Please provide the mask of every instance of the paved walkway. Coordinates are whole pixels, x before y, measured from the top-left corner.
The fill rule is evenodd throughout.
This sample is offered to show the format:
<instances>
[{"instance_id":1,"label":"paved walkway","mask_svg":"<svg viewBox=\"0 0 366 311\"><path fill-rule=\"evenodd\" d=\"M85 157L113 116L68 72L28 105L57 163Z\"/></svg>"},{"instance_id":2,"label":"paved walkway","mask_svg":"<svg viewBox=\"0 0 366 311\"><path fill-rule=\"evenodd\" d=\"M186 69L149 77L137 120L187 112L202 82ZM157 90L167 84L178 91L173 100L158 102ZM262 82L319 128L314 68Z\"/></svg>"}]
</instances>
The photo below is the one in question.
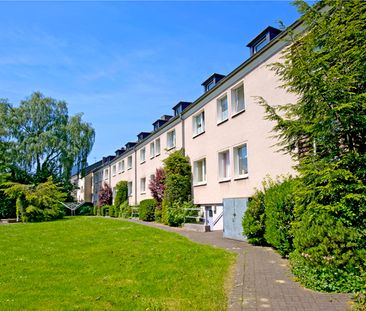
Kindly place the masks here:
<instances>
[{"instance_id":1,"label":"paved walkway","mask_svg":"<svg viewBox=\"0 0 366 311\"><path fill-rule=\"evenodd\" d=\"M202 233L187 231L181 228L173 228L159 224L143 222L138 220L131 220L129 221L178 233L198 243L213 245L222 248L238 253L237 261L231 294L230 295L228 309L230 311L258 311L262 310L281 311L344 311L348 309L350 305L348 303L350 296L345 294L336 294L320 293L301 287L299 283L293 281L293 276L289 269L287 260L283 259L274 251L268 247L256 247L244 242L227 239L223 239L221 231Z\"/></svg>"}]
</instances>

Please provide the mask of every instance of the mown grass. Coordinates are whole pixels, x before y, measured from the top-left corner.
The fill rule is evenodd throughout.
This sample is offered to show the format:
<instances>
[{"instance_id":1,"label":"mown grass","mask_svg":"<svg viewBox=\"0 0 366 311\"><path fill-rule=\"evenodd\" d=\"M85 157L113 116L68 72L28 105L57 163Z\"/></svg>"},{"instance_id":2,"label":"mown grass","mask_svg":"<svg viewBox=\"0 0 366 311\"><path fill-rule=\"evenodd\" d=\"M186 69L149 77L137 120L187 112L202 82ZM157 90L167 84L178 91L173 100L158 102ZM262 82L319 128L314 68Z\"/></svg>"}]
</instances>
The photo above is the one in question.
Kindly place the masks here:
<instances>
[{"instance_id":1,"label":"mown grass","mask_svg":"<svg viewBox=\"0 0 366 311\"><path fill-rule=\"evenodd\" d=\"M179 235L119 220L90 217L74 217L59 221L44 223L6 225L0 226L0 310L175 310L226 310L227 296L225 290L225 279L234 260L234 255L224 250L194 243Z\"/></svg>"}]
</instances>

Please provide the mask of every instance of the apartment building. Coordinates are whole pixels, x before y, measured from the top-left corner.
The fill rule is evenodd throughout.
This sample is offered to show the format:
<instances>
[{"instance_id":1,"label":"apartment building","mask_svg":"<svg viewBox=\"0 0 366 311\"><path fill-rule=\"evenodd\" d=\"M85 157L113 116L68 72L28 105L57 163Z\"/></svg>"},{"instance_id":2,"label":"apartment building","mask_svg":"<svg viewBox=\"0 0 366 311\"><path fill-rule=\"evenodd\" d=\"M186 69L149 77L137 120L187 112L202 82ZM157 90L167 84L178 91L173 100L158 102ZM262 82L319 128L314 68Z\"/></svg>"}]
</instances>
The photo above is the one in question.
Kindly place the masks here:
<instances>
[{"instance_id":1,"label":"apartment building","mask_svg":"<svg viewBox=\"0 0 366 311\"><path fill-rule=\"evenodd\" d=\"M264 118L266 113L257 98L262 97L271 105L287 104L296 101L296 97L279 87L281 83L275 73L268 68L270 64L280 61L281 52L287 46L286 33L272 27L268 27L248 44L251 55L246 61L227 75L214 73L202 83L204 93L192 103L182 101L173 106L173 116L166 115L155 121L151 132L142 132L137 135L137 141L127 143L125 147L116 151L116 155L107 157L91 171L92 201L95 205L97 194L104 182L108 183L113 190L118 181L127 180L129 187L129 203L134 206L144 199L152 197L148 188L149 182L156 169L163 166L163 161L172 151L181 150L190 158L193 178L193 202L204 209L206 221L212 230L224 230L224 236L242 239L241 219L249 199L253 194L256 188L260 188L263 180L267 176L274 177L285 174L294 174L293 163L289 156L277 152L272 131L274 124ZM290 27L296 30L302 25L299 21Z\"/></svg>"}]
</instances>

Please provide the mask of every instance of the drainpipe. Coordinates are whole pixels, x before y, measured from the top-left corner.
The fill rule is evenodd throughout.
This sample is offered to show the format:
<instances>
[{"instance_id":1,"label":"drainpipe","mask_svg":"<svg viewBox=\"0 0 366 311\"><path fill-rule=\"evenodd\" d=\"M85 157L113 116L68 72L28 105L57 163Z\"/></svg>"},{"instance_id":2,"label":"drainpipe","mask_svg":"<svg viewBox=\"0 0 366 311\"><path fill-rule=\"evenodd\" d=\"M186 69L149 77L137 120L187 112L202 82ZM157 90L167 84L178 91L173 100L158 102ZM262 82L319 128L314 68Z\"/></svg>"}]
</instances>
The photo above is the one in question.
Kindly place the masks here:
<instances>
[{"instance_id":1,"label":"drainpipe","mask_svg":"<svg viewBox=\"0 0 366 311\"><path fill-rule=\"evenodd\" d=\"M136 147L134 147L134 151L135 165L135 170L134 168L135 176L135 180L134 184L136 185L134 185L135 195L134 204L136 207L137 203L137 152Z\"/></svg>"},{"instance_id":2,"label":"drainpipe","mask_svg":"<svg viewBox=\"0 0 366 311\"><path fill-rule=\"evenodd\" d=\"M185 124L182 113L181 112L180 117L182 132L182 150L184 156L185 154Z\"/></svg>"},{"instance_id":3,"label":"drainpipe","mask_svg":"<svg viewBox=\"0 0 366 311\"><path fill-rule=\"evenodd\" d=\"M180 118L182 126L182 147L183 155L186 155L185 148L185 120L183 118L182 112L180 115ZM194 195L193 178L193 173L192 171L191 182L191 201L193 204L194 200Z\"/></svg>"}]
</instances>

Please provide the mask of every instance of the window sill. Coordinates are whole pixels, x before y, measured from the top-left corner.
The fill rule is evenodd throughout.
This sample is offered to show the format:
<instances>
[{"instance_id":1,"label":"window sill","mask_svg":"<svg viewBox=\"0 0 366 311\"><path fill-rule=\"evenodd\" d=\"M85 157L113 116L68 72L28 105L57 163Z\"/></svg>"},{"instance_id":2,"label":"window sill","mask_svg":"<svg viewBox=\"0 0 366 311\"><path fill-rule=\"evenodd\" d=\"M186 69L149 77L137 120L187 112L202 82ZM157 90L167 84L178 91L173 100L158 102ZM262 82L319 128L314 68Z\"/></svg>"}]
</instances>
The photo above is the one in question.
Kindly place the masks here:
<instances>
[{"instance_id":1,"label":"window sill","mask_svg":"<svg viewBox=\"0 0 366 311\"><path fill-rule=\"evenodd\" d=\"M228 118L225 119L217 122L217 126L218 126L228 121L230 119Z\"/></svg>"},{"instance_id":2,"label":"window sill","mask_svg":"<svg viewBox=\"0 0 366 311\"><path fill-rule=\"evenodd\" d=\"M224 179L220 179L218 182L220 183L224 183L232 181L231 180L231 178L226 178Z\"/></svg>"},{"instance_id":3,"label":"window sill","mask_svg":"<svg viewBox=\"0 0 366 311\"><path fill-rule=\"evenodd\" d=\"M141 161L140 164L143 164L147 161L143 160L145 161Z\"/></svg>"},{"instance_id":4,"label":"window sill","mask_svg":"<svg viewBox=\"0 0 366 311\"><path fill-rule=\"evenodd\" d=\"M205 181L203 182L201 182L193 184L194 187L206 186L207 184L207 182Z\"/></svg>"},{"instance_id":5,"label":"window sill","mask_svg":"<svg viewBox=\"0 0 366 311\"><path fill-rule=\"evenodd\" d=\"M234 178L234 180L237 180L248 179L249 175L247 174L243 175L240 175Z\"/></svg>"},{"instance_id":6,"label":"window sill","mask_svg":"<svg viewBox=\"0 0 366 311\"><path fill-rule=\"evenodd\" d=\"M200 136L206 132L204 131L201 132L193 134L192 138L196 138L196 137Z\"/></svg>"},{"instance_id":7,"label":"window sill","mask_svg":"<svg viewBox=\"0 0 366 311\"><path fill-rule=\"evenodd\" d=\"M133 168L131 167L126 170L131 170Z\"/></svg>"},{"instance_id":8,"label":"window sill","mask_svg":"<svg viewBox=\"0 0 366 311\"><path fill-rule=\"evenodd\" d=\"M161 154L159 153L154 156L157 157Z\"/></svg>"},{"instance_id":9,"label":"window sill","mask_svg":"<svg viewBox=\"0 0 366 311\"><path fill-rule=\"evenodd\" d=\"M150 160L154 158L156 156L152 156L151 155Z\"/></svg>"},{"instance_id":10,"label":"window sill","mask_svg":"<svg viewBox=\"0 0 366 311\"><path fill-rule=\"evenodd\" d=\"M205 133L205 131L202 131L202 132L194 134L192 137L193 139Z\"/></svg>"},{"instance_id":11,"label":"window sill","mask_svg":"<svg viewBox=\"0 0 366 311\"><path fill-rule=\"evenodd\" d=\"M143 195L146 195L146 192L142 192L139 194Z\"/></svg>"},{"instance_id":12,"label":"window sill","mask_svg":"<svg viewBox=\"0 0 366 311\"><path fill-rule=\"evenodd\" d=\"M167 150L168 151L173 149L177 147L175 146L171 146L173 147L167 147L166 151Z\"/></svg>"},{"instance_id":13,"label":"window sill","mask_svg":"<svg viewBox=\"0 0 366 311\"><path fill-rule=\"evenodd\" d=\"M234 112L236 113L231 116L233 118L234 118L243 113L246 111L245 108L244 109L237 112Z\"/></svg>"}]
</instances>

